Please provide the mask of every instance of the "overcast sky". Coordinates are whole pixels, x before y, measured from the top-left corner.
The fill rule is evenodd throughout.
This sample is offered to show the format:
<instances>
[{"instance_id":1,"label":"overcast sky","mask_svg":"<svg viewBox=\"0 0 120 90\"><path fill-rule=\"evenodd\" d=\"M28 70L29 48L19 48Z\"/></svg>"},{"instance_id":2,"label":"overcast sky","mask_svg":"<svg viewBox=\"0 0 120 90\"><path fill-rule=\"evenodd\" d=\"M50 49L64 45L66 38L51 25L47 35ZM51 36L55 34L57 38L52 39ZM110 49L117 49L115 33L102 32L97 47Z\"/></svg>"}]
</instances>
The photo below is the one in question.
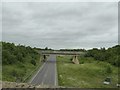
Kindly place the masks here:
<instances>
[{"instance_id":1,"label":"overcast sky","mask_svg":"<svg viewBox=\"0 0 120 90\"><path fill-rule=\"evenodd\" d=\"M66 48L84 48L86 49L95 47L99 48L100 47L111 47L117 44L118 44L118 6L117 8L118 3L108 2L107 3L103 2L102 3L98 2L97 3L93 2L86 3L80 2L73 3L71 2L62 3L62 2L57 3L53 2L46 2L28 3L22 2L16 3L12 3L8 2L10 3L3 3L2 8L2 26L3 34L2 32L3 37L2 40L4 41L13 42L17 44L20 44L29 45L33 47L40 47L42 48L47 47L55 49Z\"/></svg>"}]
</instances>

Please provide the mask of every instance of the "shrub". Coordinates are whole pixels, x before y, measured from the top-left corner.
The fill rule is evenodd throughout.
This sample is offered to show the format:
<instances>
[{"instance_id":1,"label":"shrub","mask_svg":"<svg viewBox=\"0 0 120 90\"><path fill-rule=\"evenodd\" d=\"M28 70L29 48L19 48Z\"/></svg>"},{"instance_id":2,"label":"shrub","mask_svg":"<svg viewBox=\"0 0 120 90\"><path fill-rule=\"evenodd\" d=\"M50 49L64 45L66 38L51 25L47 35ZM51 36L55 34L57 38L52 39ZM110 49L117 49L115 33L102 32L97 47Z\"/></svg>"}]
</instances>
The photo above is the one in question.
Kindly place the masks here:
<instances>
[{"instance_id":1,"label":"shrub","mask_svg":"<svg viewBox=\"0 0 120 90\"><path fill-rule=\"evenodd\" d=\"M32 59L31 61L31 65L32 63L35 67L36 63L35 60Z\"/></svg>"},{"instance_id":2,"label":"shrub","mask_svg":"<svg viewBox=\"0 0 120 90\"><path fill-rule=\"evenodd\" d=\"M15 77L18 77L18 72L14 69L13 71L12 69L11 75Z\"/></svg>"},{"instance_id":3,"label":"shrub","mask_svg":"<svg viewBox=\"0 0 120 90\"><path fill-rule=\"evenodd\" d=\"M80 64L84 64L84 61L81 61Z\"/></svg>"}]
</instances>

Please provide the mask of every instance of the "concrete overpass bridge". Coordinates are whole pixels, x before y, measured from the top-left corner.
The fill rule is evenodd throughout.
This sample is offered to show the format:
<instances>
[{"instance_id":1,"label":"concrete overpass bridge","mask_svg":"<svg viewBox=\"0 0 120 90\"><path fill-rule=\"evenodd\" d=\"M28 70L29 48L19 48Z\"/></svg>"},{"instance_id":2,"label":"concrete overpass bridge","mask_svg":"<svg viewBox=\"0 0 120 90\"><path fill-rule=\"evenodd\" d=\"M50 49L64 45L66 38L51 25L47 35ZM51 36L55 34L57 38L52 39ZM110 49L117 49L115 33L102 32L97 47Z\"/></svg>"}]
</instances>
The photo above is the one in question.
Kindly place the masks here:
<instances>
[{"instance_id":1,"label":"concrete overpass bridge","mask_svg":"<svg viewBox=\"0 0 120 90\"><path fill-rule=\"evenodd\" d=\"M56 50L52 51L46 51L48 50L44 51L46 50L40 52L42 53L40 54L45 55L53 54L58 55L79 55L84 54L84 52L78 51L60 51L58 50L54 51Z\"/></svg>"}]
</instances>

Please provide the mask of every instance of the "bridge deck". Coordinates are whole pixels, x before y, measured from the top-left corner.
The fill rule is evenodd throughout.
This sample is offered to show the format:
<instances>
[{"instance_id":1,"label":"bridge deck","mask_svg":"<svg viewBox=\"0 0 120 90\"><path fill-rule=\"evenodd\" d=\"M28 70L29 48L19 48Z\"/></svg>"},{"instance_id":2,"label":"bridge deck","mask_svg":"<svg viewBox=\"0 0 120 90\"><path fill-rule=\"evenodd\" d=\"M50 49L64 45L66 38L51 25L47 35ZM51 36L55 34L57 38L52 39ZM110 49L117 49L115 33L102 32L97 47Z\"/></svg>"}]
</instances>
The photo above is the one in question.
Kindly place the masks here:
<instances>
[{"instance_id":1,"label":"bridge deck","mask_svg":"<svg viewBox=\"0 0 120 90\"><path fill-rule=\"evenodd\" d=\"M54 54L67 55L80 55L84 53L85 52L81 52L69 51L41 51L41 54L47 55L45 54L49 55L47 54Z\"/></svg>"}]
</instances>

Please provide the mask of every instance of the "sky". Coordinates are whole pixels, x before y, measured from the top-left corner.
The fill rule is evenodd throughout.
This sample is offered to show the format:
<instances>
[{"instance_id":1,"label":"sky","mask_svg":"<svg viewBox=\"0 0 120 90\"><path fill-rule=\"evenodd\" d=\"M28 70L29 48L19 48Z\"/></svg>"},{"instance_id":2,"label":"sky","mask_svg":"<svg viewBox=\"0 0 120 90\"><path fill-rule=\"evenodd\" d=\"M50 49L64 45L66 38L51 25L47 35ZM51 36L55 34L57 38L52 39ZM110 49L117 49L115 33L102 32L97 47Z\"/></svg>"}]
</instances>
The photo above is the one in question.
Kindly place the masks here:
<instances>
[{"instance_id":1,"label":"sky","mask_svg":"<svg viewBox=\"0 0 120 90\"><path fill-rule=\"evenodd\" d=\"M64 2L15 2L4 2L2 5L2 39L3 41L12 42L19 44L28 45L34 47L38 47L43 48L47 47L55 49L68 48L68 49L73 48L86 48L84 49L94 48L107 47L105 48L111 47L118 44L118 3L116 2Z\"/></svg>"}]
</instances>

